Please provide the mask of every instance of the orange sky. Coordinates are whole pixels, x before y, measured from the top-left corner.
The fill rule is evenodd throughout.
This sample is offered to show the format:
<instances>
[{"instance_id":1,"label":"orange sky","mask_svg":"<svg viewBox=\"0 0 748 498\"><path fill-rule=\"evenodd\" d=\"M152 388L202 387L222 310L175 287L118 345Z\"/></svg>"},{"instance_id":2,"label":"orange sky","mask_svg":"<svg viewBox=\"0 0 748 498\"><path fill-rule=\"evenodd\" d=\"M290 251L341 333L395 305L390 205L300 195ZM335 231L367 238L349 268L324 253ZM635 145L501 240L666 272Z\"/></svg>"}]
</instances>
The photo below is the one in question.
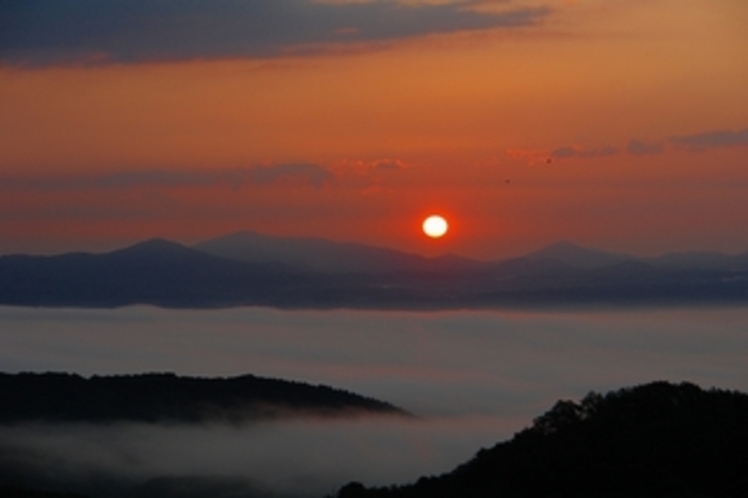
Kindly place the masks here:
<instances>
[{"instance_id":1,"label":"orange sky","mask_svg":"<svg viewBox=\"0 0 748 498\"><path fill-rule=\"evenodd\" d=\"M606 249L648 254L687 249L748 250L748 68L748 3L741 0L636 0L516 1L469 4L469 13L526 9L532 20L520 25L455 29L420 27L404 35L347 41L357 28L340 29L333 41L310 38L304 50L282 44L280 52L261 51L212 55L164 51L132 60L59 58L54 46L37 53L0 45L0 253L107 249L158 235L189 243L241 229L369 243L428 254L451 252L486 259L515 255L563 238ZM423 216L433 211L444 212L453 226L447 238L433 242L418 231Z\"/></svg>"}]
</instances>

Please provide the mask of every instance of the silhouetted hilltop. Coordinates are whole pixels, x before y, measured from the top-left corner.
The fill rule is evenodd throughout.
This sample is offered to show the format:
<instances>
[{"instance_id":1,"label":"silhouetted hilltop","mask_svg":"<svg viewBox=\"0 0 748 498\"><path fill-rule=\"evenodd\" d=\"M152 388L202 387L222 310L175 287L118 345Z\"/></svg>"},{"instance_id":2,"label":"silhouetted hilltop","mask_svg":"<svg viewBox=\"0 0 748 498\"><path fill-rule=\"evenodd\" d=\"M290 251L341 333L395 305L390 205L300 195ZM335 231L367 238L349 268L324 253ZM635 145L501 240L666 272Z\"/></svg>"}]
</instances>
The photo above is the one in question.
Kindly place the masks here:
<instances>
[{"instance_id":1,"label":"silhouetted hilltop","mask_svg":"<svg viewBox=\"0 0 748 498\"><path fill-rule=\"evenodd\" d=\"M381 497L415 498L560 497L748 497L748 474L744 470L748 458L748 394L717 390L706 391L687 383L676 385L664 382L656 382L603 395L591 393L580 402L560 401L548 412L536 419L531 427L515 435L513 439L482 450L470 461L451 472L438 477L423 477L415 484L397 487L368 489L357 483L348 484L339 491L338 498Z\"/></svg>"},{"instance_id":2,"label":"silhouetted hilltop","mask_svg":"<svg viewBox=\"0 0 748 498\"><path fill-rule=\"evenodd\" d=\"M377 273L402 271L427 266L430 260L422 256L385 248L369 246L361 244L336 242L320 238L282 237L266 235L251 231L243 231L230 234L198 244L194 247L209 254L239 261L258 263L282 263L301 270L333 274L348 273Z\"/></svg>"},{"instance_id":3,"label":"silhouetted hilltop","mask_svg":"<svg viewBox=\"0 0 748 498\"><path fill-rule=\"evenodd\" d=\"M243 231L226 235L197 244L194 248L212 255L243 262L260 263L279 263L302 271L333 275L383 275L463 272L482 268L485 263L452 254L431 258L387 248L347 242L337 242L321 238L301 237L283 237L266 235L251 231Z\"/></svg>"},{"instance_id":4,"label":"silhouetted hilltop","mask_svg":"<svg viewBox=\"0 0 748 498\"><path fill-rule=\"evenodd\" d=\"M197 422L211 420L237 422L288 415L348 415L357 413L407 415L404 411L387 403L326 386L257 377L251 375L229 378L207 378L179 377L173 374L152 374L94 377L88 378L66 373L21 373L17 374L0 374L0 422L5 424L34 421L57 422L101 422L124 421L155 422Z\"/></svg>"}]
</instances>

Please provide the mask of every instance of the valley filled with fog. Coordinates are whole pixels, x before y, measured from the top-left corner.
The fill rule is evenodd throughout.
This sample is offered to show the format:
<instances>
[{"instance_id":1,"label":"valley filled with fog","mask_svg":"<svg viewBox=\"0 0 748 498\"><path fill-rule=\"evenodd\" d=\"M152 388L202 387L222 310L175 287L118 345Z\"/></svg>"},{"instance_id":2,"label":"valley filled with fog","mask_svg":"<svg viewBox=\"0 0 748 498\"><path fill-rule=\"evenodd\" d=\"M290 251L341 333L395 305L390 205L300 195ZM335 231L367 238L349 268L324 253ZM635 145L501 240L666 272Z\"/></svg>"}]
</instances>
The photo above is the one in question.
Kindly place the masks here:
<instances>
[{"instance_id":1,"label":"valley filled with fog","mask_svg":"<svg viewBox=\"0 0 748 498\"><path fill-rule=\"evenodd\" d=\"M472 457L479 449L509 438L551 407L557 399L580 399L591 390L602 392L655 380L690 381L705 387L748 390L744 369L748 347L748 308L652 309L574 313L456 312L283 311L259 308L206 311L167 310L145 307L99 310L0 307L0 371L73 372L86 376L154 372L210 377L250 374L333 386L389 402L418 415L416 420L370 417L337 420L306 418L248 424L25 424L0 427L0 463L25 469L42 468L51 482L69 482L79 486L112 488L195 479L211 489L259 489L298 496L322 496L355 479L371 486L402 483L445 472Z\"/></svg>"}]
</instances>

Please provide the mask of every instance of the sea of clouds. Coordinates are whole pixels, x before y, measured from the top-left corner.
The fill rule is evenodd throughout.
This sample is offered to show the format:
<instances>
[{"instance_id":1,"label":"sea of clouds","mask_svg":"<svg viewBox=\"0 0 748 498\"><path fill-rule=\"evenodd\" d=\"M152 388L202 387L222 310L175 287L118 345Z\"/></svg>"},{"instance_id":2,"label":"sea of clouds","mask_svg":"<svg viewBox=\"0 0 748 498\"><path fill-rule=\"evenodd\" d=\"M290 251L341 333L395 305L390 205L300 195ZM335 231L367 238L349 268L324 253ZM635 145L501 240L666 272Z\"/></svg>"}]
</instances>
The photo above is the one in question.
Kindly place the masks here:
<instances>
[{"instance_id":1,"label":"sea of clouds","mask_svg":"<svg viewBox=\"0 0 748 498\"><path fill-rule=\"evenodd\" d=\"M0 371L67 371L84 375L165 372L198 376L233 376L247 373L330 385L391 402L419 416L413 420L384 417L358 418L348 420L308 418L244 425L28 424L0 427L0 467L21 477L32 476L40 485L86 492L96 496L118 496L135 488L143 496L325 496L353 479L370 486L403 483L448 471L472 457L480 449L511 437L560 399L579 399L592 390L601 392L655 380L688 381L707 387L748 390L744 367L748 359L748 308L662 309L556 313L458 312L283 311L259 308L201 311L135 307L112 310L46 309L0 307Z\"/></svg>"}]
</instances>

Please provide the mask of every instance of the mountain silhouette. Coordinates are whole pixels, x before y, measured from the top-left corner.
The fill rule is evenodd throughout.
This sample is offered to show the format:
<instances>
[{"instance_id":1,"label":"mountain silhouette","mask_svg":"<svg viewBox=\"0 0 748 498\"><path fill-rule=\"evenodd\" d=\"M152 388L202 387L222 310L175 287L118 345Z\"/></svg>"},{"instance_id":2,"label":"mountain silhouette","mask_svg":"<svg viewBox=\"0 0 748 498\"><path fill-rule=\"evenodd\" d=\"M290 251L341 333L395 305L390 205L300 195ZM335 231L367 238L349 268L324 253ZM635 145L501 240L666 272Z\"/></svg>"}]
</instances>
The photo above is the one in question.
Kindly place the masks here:
<instances>
[{"instance_id":1,"label":"mountain silhouette","mask_svg":"<svg viewBox=\"0 0 748 498\"><path fill-rule=\"evenodd\" d=\"M480 263L454 255L437 258L429 258L396 250L353 243L335 242L320 238L302 238L270 236L251 231L241 231L197 244L194 248L216 256L241 261L257 263L282 263L300 270L337 274L384 274L432 271L448 268L457 269L469 268Z\"/></svg>"},{"instance_id":2,"label":"mountain silhouette","mask_svg":"<svg viewBox=\"0 0 748 498\"><path fill-rule=\"evenodd\" d=\"M103 254L72 253L55 256L28 256L20 255L0 257L0 302L8 304L66 306L119 306L131 304L151 304L168 307L205 307L235 305L263 300L282 285L284 293L289 293L302 279L289 267L273 263L263 264L244 263L217 257L162 239L152 239L126 248Z\"/></svg>"},{"instance_id":3,"label":"mountain silhouette","mask_svg":"<svg viewBox=\"0 0 748 498\"><path fill-rule=\"evenodd\" d=\"M703 389L688 383L655 382L602 395L591 393L580 402L560 401L549 411L535 420L532 426L516 434L511 440L480 451L468 462L441 476L427 476L410 485L368 489L358 482L349 483L338 492L337 498L421 498L550 497L610 498L617 497L742 497L748 495L748 475L744 468L748 455L748 395L736 392Z\"/></svg>"},{"instance_id":4,"label":"mountain silhouette","mask_svg":"<svg viewBox=\"0 0 748 498\"><path fill-rule=\"evenodd\" d=\"M608 252L596 249L586 248L569 241L560 241L528 254L524 257L533 260L544 259L548 259L562 262L575 267L586 268L599 268L613 265L635 258L627 255Z\"/></svg>"},{"instance_id":5,"label":"mountain silhouette","mask_svg":"<svg viewBox=\"0 0 748 498\"><path fill-rule=\"evenodd\" d=\"M389 249L324 240L271 237L251 232L240 232L189 247L161 239L155 239L104 254L72 253L54 256L13 255L0 257L0 305L110 307L143 304L174 308L201 308L243 306L269 306L281 308L436 309L521 308L587 306L687 305L748 303L748 254L729 255L682 253L647 259L585 248L565 241L521 257L495 261L477 261L452 255L430 258Z\"/></svg>"},{"instance_id":6,"label":"mountain silhouette","mask_svg":"<svg viewBox=\"0 0 748 498\"><path fill-rule=\"evenodd\" d=\"M691 252L681 252L669 253L650 259L651 263L661 268L676 269L743 271L748 270L748 253L733 256L715 252L701 252L693 251Z\"/></svg>"},{"instance_id":7,"label":"mountain silhouette","mask_svg":"<svg viewBox=\"0 0 748 498\"><path fill-rule=\"evenodd\" d=\"M238 423L284 416L314 415L342 416L362 413L407 416L406 412L387 403L329 387L246 375L232 378L209 378L179 377L173 374L152 374L84 377L65 373L30 373L10 374L0 373L0 424L36 422L113 422L117 421L191 423L206 421L225 421Z\"/></svg>"}]
</instances>

